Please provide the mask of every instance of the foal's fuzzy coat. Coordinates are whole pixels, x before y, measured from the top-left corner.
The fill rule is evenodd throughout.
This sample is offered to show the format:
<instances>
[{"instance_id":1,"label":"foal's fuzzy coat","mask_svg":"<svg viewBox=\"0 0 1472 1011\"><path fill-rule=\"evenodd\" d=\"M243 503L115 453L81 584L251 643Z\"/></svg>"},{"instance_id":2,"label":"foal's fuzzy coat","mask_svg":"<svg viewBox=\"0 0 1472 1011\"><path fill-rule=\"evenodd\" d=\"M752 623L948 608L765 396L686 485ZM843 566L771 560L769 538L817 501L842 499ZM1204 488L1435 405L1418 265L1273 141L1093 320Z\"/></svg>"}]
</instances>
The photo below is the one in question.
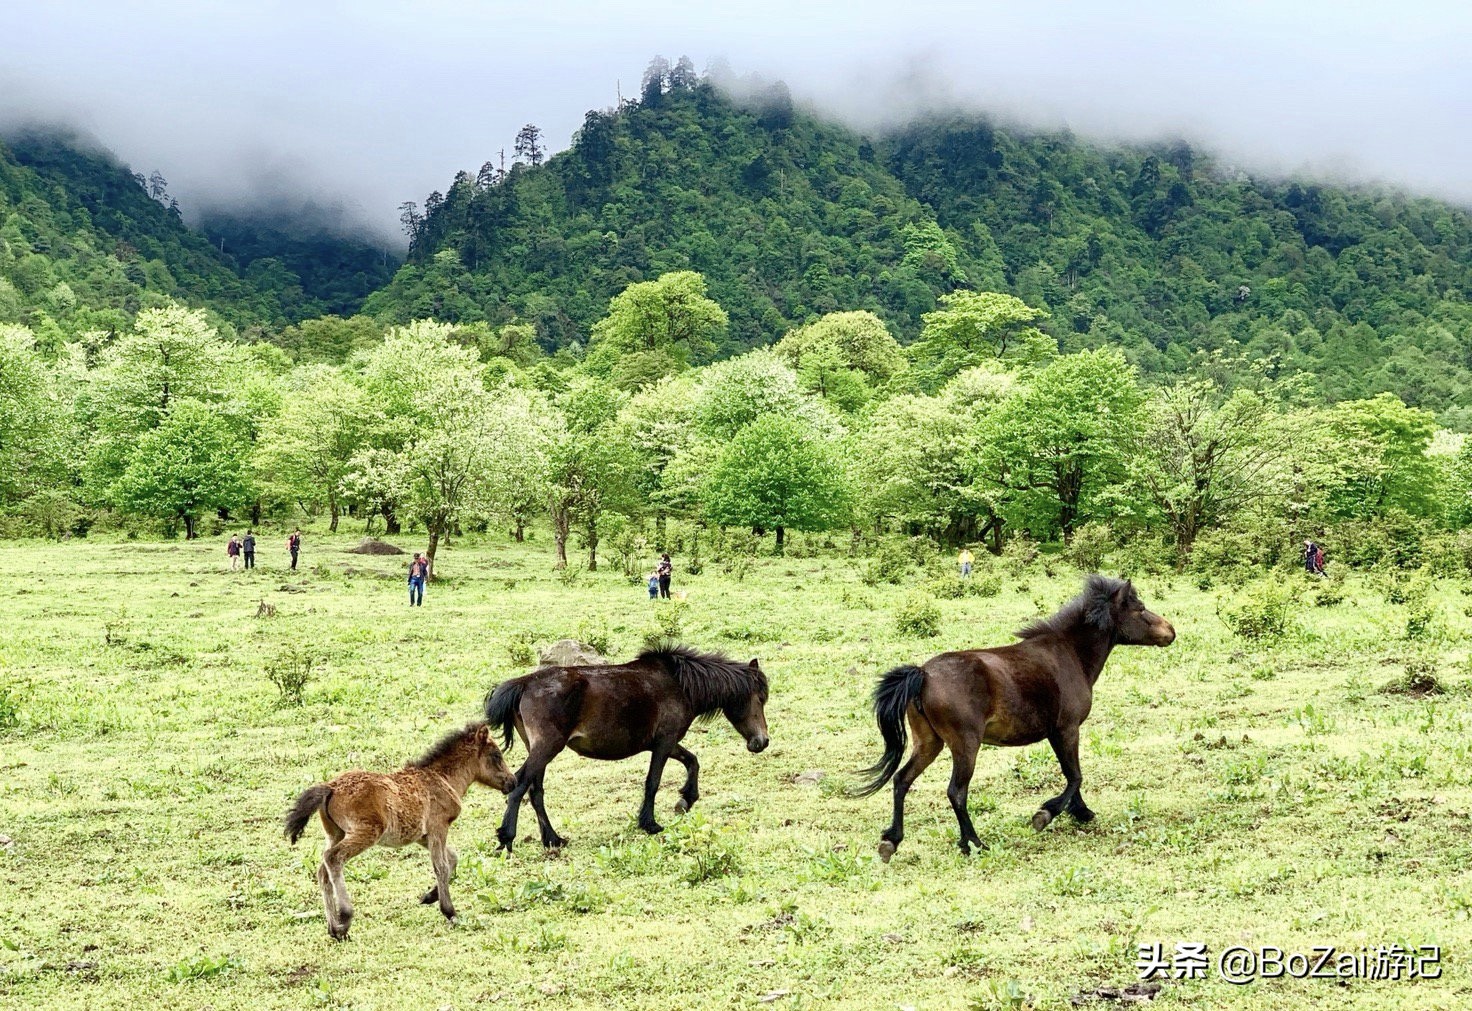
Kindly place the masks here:
<instances>
[{"instance_id":1,"label":"foal's fuzzy coat","mask_svg":"<svg viewBox=\"0 0 1472 1011\"><path fill-rule=\"evenodd\" d=\"M285 833L292 844L300 838L313 814L319 814L329 842L317 872L330 936L345 940L354 912L342 875L345 862L375 844L396 847L418 843L428 848L437 883L420 900L426 904L436 902L446 919L456 916L448 888L458 857L447 845L447 830L461 812L461 799L473 782L510 792L515 782L486 723L476 722L439 740L425 755L392 775L354 770L303 791L285 818Z\"/></svg>"}]
</instances>

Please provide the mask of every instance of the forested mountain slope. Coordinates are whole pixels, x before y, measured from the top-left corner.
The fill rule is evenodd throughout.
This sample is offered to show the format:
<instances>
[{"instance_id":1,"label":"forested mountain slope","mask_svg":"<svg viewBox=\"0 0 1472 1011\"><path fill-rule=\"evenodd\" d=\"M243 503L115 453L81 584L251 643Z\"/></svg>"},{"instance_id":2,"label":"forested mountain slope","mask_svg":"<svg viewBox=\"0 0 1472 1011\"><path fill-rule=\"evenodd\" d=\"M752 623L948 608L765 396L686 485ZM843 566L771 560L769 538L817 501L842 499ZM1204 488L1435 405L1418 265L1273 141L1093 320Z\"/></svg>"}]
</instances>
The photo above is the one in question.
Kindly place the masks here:
<instances>
[{"instance_id":1,"label":"forested mountain slope","mask_svg":"<svg viewBox=\"0 0 1472 1011\"><path fill-rule=\"evenodd\" d=\"M571 149L545 161L533 150L507 173L489 163L475 176L465 172L406 216L414 239L409 260L389 286L368 299L364 310L390 323L425 316L454 320L529 318L548 347L581 341L624 285L676 269L698 269L732 319L725 351L772 342L793 326L834 309L872 309L904 340L913 338L938 295L961 286L1009 292L1050 313L1045 327L1065 347L1120 345L1148 373L1176 373L1200 350L1310 372L1324 397L1335 400L1391 391L1465 426L1472 387L1472 222L1466 212L1429 198L1251 178L1178 143L1155 150L1091 145L1064 134L1023 134L980 121L925 121L885 137L867 138L796 111L780 85L755 102L737 103L693 75L669 74L615 112L590 112Z\"/></svg>"},{"instance_id":2,"label":"forested mountain slope","mask_svg":"<svg viewBox=\"0 0 1472 1011\"><path fill-rule=\"evenodd\" d=\"M31 132L0 141L0 322L25 323L45 348L90 330L125 331L139 309L176 300L207 309L238 331L270 332L294 321L355 304L377 284L387 279L392 265L358 243L318 242L309 259L329 265L335 277L326 281L279 251L288 246L252 224L236 227L232 235L246 257L221 252L217 242L186 226L160 175L136 176L109 155L60 134ZM304 286L303 280L318 281L316 291Z\"/></svg>"}]
</instances>

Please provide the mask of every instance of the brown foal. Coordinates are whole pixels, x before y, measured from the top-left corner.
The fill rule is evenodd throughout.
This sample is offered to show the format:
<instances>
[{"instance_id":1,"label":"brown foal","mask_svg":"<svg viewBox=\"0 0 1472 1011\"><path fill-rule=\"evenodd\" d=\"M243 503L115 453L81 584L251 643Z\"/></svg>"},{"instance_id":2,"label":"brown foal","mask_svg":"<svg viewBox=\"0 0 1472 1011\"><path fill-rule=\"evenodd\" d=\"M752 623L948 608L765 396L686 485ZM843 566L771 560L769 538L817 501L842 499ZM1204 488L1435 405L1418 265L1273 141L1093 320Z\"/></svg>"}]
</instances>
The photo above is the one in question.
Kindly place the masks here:
<instances>
[{"instance_id":1,"label":"brown foal","mask_svg":"<svg viewBox=\"0 0 1472 1011\"><path fill-rule=\"evenodd\" d=\"M479 721L444 737L423 756L392 775L356 770L342 773L327 783L311 786L299 796L285 819L285 833L292 844L300 838L313 814L319 814L329 842L317 871L330 937L346 939L354 911L343 877L343 865L350 859L377 844L395 848L417 843L428 848L436 883L420 900L426 904L437 902L447 920L456 917L448 888L458 859L447 843L448 829L461 812L461 799L473 782L509 792L516 782L486 724Z\"/></svg>"},{"instance_id":2,"label":"brown foal","mask_svg":"<svg viewBox=\"0 0 1472 1011\"><path fill-rule=\"evenodd\" d=\"M885 673L874 691L874 708L885 746L883 757L864 773L876 777L857 792L867 797L894 777L893 817L877 848L886 863L902 841L904 800L912 784L946 747L951 751L953 767L948 796L960 829L959 848L968 855L972 844L985 849L967 810L969 787L980 746L1023 746L1047 739L1054 751L1066 780L1064 791L1044 802L1031 823L1039 832L1065 809L1076 821L1087 822L1095 816L1082 799L1078 750L1080 725L1090 713L1094 686L1114 645L1169 646L1176 635L1170 622L1146 609L1130 582L1092 574L1079 595L1054 615L1018 631L1021 641L1006 646L940 654L919 667L904 665ZM906 720L916 743L908 761L899 767L907 743Z\"/></svg>"}]
</instances>

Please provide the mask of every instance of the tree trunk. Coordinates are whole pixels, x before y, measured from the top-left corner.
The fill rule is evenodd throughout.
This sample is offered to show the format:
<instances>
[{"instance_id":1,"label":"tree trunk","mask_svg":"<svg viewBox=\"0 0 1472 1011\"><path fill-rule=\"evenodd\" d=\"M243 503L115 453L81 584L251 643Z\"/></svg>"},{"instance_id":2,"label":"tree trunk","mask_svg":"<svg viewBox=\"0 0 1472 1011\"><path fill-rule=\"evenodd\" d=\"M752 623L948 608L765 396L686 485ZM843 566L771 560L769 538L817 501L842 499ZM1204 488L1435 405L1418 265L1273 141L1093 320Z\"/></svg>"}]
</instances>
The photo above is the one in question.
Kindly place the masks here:
<instances>
[{"instance_id":1,"label":"tree trunk","mask_svg":"<svg viewBox=\"0 0 1472 1011\"><path fill-rule=\"evenodd\" d=\"M567 565L566 545L570 523L569 517L566 510L554 509L552 513L552 520L556 558L555 569L560 570L566 569Z\"/></svg>"},{"instance_id":2,"label":"tree trunk","mask_svg":"<svg viewBox=\"0 0 1472 1011\"><path fill-rule=\"evenodd\" d=\"M779 524L775 529L776 541L776 553L780 555L784 553L785 541L785 528Z\"/></svg>"},{"instance_id":3,"label":"tree trunk","mask_svg":"<svg viewBox=\"0 0 1472 1011\"><path fill-rule=\"evenodd\" d=\"M440 539L440 532L437 526L429 530L429 540L426 552L426 575L428 579L435 579L435 558Z\"/></svg>"},{"instance_id":4,"label":"tree trunk","mask_svg":"<svg viewBox=\"0 0 1472 1011\"><path fill-rule=\"evenodd\" d=\"M392 507L384 507L382 512L385 522L385 531L386 535L394 535L400 533L401 529L400 522Z\"/></svg>"},{"instance_id":5,"label":"tree trunk","mask_svg":"<svg viewBox=\"0 0 1472 1011\"><path fill-rule=\"evenodd\" d=\"M330 521L329 532L333 533L337 532L340 514L339 504L335 496L330 496L329 500L330 514Z\"/></svg>"},{"instance_id":6,"label":"tree trunk","mask_svg":"<svg viewBox=\"0 0 1472 1011\"><path fill-rule=\"evenodd\" d=\"M597 570L597 548L599 541L596 518L590 518L586 525L586 532L589 554L588 571L593 572Z\"/></svg>"},{"instance_id":7,"label":"tree trunk","mask_svg":"<svg viewBox=\"0 0 1472 1011\"><path fill-rule=\"evenodd\" d=\"M186 540L192 540L196 538L195 519L191 514L184 514L182 517L185 525L186 535Z\"/></svg>"},{"instance_id":8,"label":"tree trunk","mask_svg":"<svg viewBox=\"0 0 1472 1011\"><path fill-rule=\"evenodd\" d=\"M667 515L662 511L656 514L656 536L657 546L661 551L667 548Z\"/></svg>"},{"instance_id":9,"label":"tree trunk","mask_svg":"<svg viewBox=\"0 0 1472 1011\"><path fill-rule=\"evenodd\" d=\"M251 510L252 526L256 527L260 527L262 507L259 499L258 499L252 503Z\"/></svg>"},{"instance_id":10,"label":"tree trunk","mask_svg":"<svg viewBox=\"0 0 1472 1011\"><path fill-rule=\"evenodd\" d=\"M513 533L515 543L523 543L525 538L525 530L523 521L519 518L515 520L515 525Z\"/></svg>"}]
</instances>

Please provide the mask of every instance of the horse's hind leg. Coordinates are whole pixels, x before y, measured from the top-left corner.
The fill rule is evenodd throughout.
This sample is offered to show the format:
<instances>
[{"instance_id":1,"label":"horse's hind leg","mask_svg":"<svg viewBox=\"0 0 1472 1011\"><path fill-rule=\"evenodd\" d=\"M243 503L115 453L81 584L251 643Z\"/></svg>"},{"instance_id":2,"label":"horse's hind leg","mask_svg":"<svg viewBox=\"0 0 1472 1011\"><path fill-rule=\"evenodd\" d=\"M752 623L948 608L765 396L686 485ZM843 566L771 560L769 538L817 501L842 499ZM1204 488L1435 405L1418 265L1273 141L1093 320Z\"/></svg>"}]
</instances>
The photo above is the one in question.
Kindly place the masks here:
<instances>
[{"instance_id":1,"label":"horse's hind leg","mask_svg":"<svg viewBox=\"0 0 1472 1011\"><path fill-rule=\"evenodd\" d=\"M974 843L979 849L987 849L986 845L977 834L968 810L969 784L973 775L980 742L974 739L966 739L952 745L953 773L946 793L958 821L959 833L959 847L964 855L970 855L970 844Z\"/></svg>"},{"instance_id":2,"label":"horse's hind leg","mask_svg":"<svg viewBox=\"0 0 1472 1011\"><path fill-rule=\"evenodd\" d=\"M893 782L893 815L891 824L881 835L878 851L881 860L887 863L903 839L903 818L905 798L913 783L936 758L945 745L927 719L912 708L907 715L913 741L913 750L909 759L896 775Z\"/></svg>"},{"instance_id":3,"label":"horse's hind leg","mask_svg":"<svg viewBox=\"0 0 1472 1011\"><path fill-rule=\"evenodd\" d=\"M1049 735L1049 741L1057 757L1066 780L1065 788L1060 794L1044 802L1031 820L1035 830L1042 831L1061 811L1068 810L1078 821L1087 822L1095 816L1083 802L1080 794L1081 772L1078 754L1079 725L1059 728Z\"/></svg>"},{"instance_id":4,"label":"horse's hind leg","mask_svg":"<svg viewBox=\"0 0 1472 1011\"><path fill-rule=\"evenodd\" d=\"M327 870L335 901L337 915L336 922L329 921L329 933L335 939L341 940L346 938L354 915L354 908L345 886L343 867L348 860L374 845L382 831L375 827L356 827L347 832L343 838L324 852L322 864Z\"/></svg>"},{"instance_id":5,"label":"horse's hind leg","mask_svg":"<svg viewBox=\"0 0 1472 1011\"><path fill-rule=\"evenodd\" d=\"M683 764L687 771L687 779L680 792L680 800L676 803L675 812L682 814L688 812L699 798L698 780L699 764L695 755L683 746L677 745L670 756Z\"/></svg>"},{"instance_id":6,"label":"horse's hind leg","mask_svg":"<svg viewBox=\"0 0 1472 1011\"><path fill-rule=\"evenodd\" d=\"M565 747L567 736L559 734L553 737L543 737L529 729L529 736L535 743L530 745L528 758L516 775L516 785L508 795L506 811L497 833L498 849L511 852L515 841L519 811L522 800L535 784L540 795L540 781L547 765Z\"/></svg>"}]
</instances>

